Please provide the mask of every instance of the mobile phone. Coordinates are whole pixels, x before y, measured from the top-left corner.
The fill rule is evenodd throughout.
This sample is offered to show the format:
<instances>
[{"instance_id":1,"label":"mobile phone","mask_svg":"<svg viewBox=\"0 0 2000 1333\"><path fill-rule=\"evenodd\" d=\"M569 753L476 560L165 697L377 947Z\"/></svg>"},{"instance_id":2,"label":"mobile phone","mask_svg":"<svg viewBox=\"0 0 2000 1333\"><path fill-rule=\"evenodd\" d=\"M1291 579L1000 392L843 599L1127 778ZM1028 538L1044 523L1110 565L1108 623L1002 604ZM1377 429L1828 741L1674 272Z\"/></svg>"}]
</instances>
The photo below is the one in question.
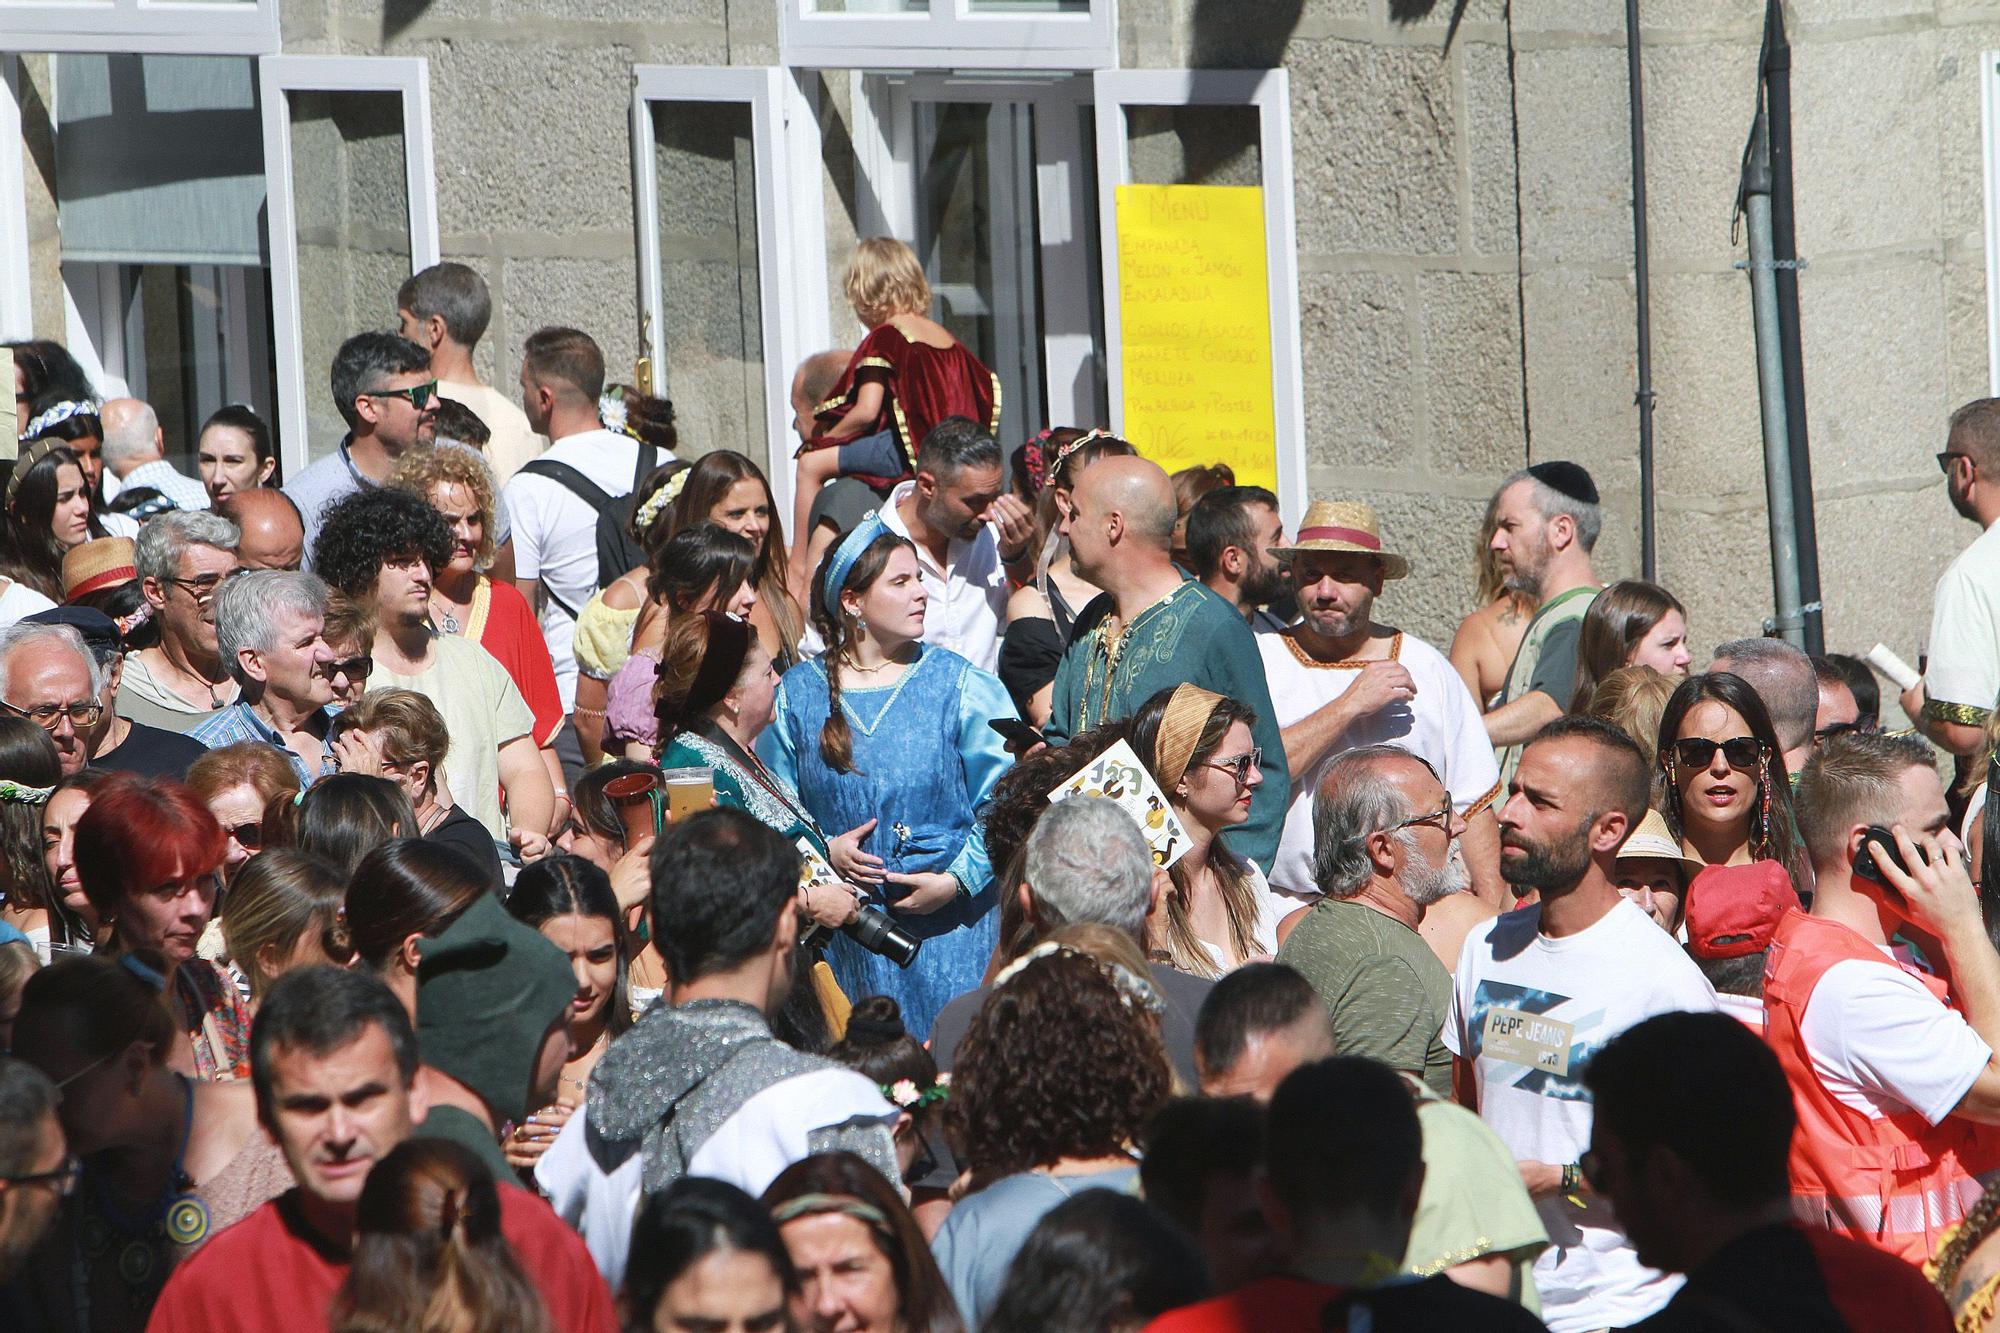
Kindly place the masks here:
<instances>
[{"instance_id":1,"label":"mobile phone","mask_svg":"<svg viewBox=\"0 0 2000 1333\"><path fill-rule=\"evenodd\" d=\"M1878 858L1887 861L1905 874L1909 874L1909 869L1898 847L1893 832L1884 826L1872 825L1865 830L1863 843L1854 863L1854 874L1894 891L1878 865Z\"/></svg>"},{"instance_id":2,"label":"mobile phone","mask_svg":"<svg viewBox=\"0 0 2000 1333\"><path fill-rule=\"evenodd\" d=\"M1013 718L989 719L988 726L1006 740L1024 750L1045 742L1045 738L1041 732L1026 722Z\"/></svg>"}]
</instances>

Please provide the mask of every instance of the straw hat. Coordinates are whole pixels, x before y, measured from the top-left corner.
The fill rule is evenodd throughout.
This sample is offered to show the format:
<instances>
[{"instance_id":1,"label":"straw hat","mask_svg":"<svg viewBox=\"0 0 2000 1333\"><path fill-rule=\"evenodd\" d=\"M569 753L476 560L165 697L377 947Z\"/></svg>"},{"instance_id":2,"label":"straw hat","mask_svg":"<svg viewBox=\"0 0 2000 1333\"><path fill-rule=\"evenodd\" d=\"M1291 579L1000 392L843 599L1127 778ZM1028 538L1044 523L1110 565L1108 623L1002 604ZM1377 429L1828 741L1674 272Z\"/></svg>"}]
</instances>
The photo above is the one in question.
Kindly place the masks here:
<instances>
[{"instance_id":1,"label":"straw hat","mask_svg":"<svg viewBox=\"0 0 2000 1333\"><path fill-rule=\"evenodd\" d=\"M1698 858L1686 854L1678 840L1674 839L1663 816L1659 811L1649 809L1640 823L1629 835L1616 854L1616 860L1659 859L1681 863L1684 878L1690 878L1705 868L1705 863Z\"/></svg>"},{"instance_id":2,"label":"straw hat","mask_svg":"<svg viewBox=\"0 0 2000 1333\"><path fill-rule=\"evenodd\" d=\"M1376 511L1366 503L1348 501L1316 500L1309 505L1291 545L1272 548L1272 554L1281 560L1289 560L1301 554L1315 552L1350 552L1376 556L1382 562L1384 579L1399 579L1408 576L1409 566L1406 557L1384 550Z\"/></svg>"},{"instance_id":3,"label":"straw hat","mask_svg":"<svg viewBox=\"0 0 2000 1333\"><path fill-rule=\"evenodd\" d=\"M61 573L65 600L71 600L136 579L135 542L127 537L109 537L87 541L69 550L63 557Z\"/></svg>"}]
</instances>

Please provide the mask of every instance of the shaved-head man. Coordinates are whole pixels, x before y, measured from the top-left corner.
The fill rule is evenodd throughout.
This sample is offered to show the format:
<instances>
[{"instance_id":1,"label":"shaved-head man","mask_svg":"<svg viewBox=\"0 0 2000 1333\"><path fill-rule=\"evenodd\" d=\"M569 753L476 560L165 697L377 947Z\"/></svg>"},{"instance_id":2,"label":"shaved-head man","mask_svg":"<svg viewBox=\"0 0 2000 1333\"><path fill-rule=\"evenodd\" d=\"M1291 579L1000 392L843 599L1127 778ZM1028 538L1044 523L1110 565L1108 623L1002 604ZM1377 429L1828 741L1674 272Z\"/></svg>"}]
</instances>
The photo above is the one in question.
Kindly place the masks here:
<instances>
[{"instance_id":1,"label":"shaved-head man","mask_svg":"<svg viewBox=\"0 0 2000 1333\"><path fill-rule=\"evenodd\" d=\"M242 533L238 554L243 569L296 571L301 567L304 543L304 529L298 509L282 491L260 487L233 493L216 510L239 526Z\"/></svg>"},{"instance_id":2,"label":"shaved-head man","mask_svg":"<svg viewBox=\"0 0 2000 1333\"><path fill-rule=\"evenodd\" d=\"M1131 716L1154 694L1187 682L1239 702L1255 713L1254 740L1260 751L1263 783L1252 791L1249 819L1225 832L1233 850L1252 859L1268 874L1290 798L1290 777L1256 639L1235 606L1200 583L1184 577L1170 557L1170 542L1178 511L1170 481L1160 466L1137 456L1101 458L1079 477L1060 531L1069 539L1076 572L1108 593L1080 623L1057 673L1047 734L1054 743L1109 721ZM1112 652L1120 642L1145 645L1144 652Z\"/></svg>"}]
</instances>

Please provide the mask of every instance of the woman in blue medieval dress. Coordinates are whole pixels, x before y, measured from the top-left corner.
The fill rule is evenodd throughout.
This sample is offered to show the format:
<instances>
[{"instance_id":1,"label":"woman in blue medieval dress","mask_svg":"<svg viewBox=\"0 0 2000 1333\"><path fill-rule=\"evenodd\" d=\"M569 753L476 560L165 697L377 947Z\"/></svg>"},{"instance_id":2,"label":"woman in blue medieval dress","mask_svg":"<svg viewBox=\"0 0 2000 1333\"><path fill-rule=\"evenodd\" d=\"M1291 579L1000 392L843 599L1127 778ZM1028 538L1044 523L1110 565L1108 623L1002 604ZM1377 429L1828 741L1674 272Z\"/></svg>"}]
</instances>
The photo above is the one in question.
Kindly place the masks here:
<instances>
[{"instance_id":1,"label":"woman in blue medieval dress","mask_svg":"<svg viewBox=\"0 0 2000 1333\"><path fill-rule=\"evenodd\" d=\"M821 828L852 830L831 840L833 868L923 943L918 959L906 970L838 935L827 956L847 995L887 994L899 1000L908 1030L921 1040L947 1000L979 986L994 947L997 933L996 895L979 817L997 779L1012 762L988 719L1017 716L1002 682L954 653L922 644L926 600L914 547L872 518L863 522L828 556L812 589L812 617L826 648L823 656L794 666L779 683L774 720L757 743L765 764L792 784Z\"/></svg>"}]
</instances>

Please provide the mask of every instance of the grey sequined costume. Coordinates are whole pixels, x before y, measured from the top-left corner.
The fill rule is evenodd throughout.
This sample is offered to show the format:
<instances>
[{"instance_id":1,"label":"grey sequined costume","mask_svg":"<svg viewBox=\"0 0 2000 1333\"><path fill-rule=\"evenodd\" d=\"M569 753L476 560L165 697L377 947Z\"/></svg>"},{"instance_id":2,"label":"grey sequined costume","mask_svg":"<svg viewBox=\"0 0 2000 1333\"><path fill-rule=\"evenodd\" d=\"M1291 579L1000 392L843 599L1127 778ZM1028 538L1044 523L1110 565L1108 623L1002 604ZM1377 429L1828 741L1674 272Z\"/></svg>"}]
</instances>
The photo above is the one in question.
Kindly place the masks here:
<instances>
[{"instance_id":1,"label":"grey sequined costume","mask_svg":"<svg viewBox=\"0 0 2000 1333\"><path fill-rule=\"evenodd\" d=\"M790 1048L771 1035L765 1017L751 1005L731 1000L703 1000L676 1007L657 1005L607 1050L592 1073L587 1101L589 1147L601 1170L609 1173L636 1151L642 1152L643 1192L656 1194L682 1175L699 1148L753 1096L788 1078L841 1067L832 1061ZM890 1127L883 1119L867 1118L814 1130L808 1139L812 1152L849 1151L861 1156L896 1184L899 1178Z\"/></svg>"}]
</instances>

